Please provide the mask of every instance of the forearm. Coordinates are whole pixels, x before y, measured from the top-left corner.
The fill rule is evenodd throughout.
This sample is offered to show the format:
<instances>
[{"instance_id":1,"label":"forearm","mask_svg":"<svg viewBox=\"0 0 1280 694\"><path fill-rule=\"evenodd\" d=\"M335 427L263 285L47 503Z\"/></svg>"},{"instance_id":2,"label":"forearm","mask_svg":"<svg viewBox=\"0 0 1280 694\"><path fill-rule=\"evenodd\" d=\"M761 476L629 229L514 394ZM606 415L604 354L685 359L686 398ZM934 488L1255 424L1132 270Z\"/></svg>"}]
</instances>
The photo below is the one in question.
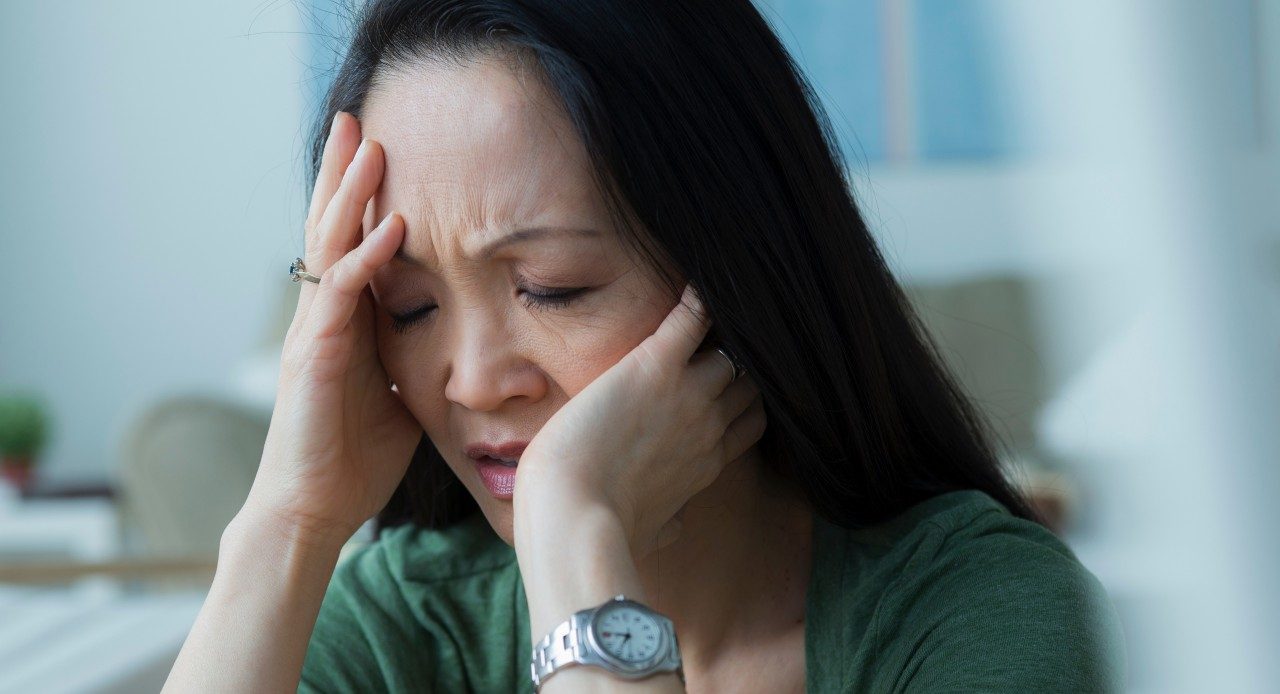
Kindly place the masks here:
<instances>
[{"instance_id":1,"label":"forearm","mask_svg":"<svg viewBox=\"0 0 1280 694\"><path fill-rule=\"evenodd\" d=\"M163 692L296 692L308 643L342 543L335 538L318 538L245 508L228 526L222 537L216 573L208 595L165 683Z\"/></svg>"},{"instance_id":2,"label":"forearm","mask_svg":"<svg viewBox=\"0 0 1280 694\"><path fill-rule=\"evenodd\" d=\"M645 602L642 585L621 525L606 511L592 507L578 507L567 513L540 513L536 524L517 521L515 525L517 553L529 606L531 643L537 644L548 632L575 612L598 605L620 593L640 602ZM664 673L641 680L627 681L596 667L571 666L558 671L541 687L544 694L570 694L576 692L683 692L684 688L675 673Z\"/></svg>"}]
</instances>

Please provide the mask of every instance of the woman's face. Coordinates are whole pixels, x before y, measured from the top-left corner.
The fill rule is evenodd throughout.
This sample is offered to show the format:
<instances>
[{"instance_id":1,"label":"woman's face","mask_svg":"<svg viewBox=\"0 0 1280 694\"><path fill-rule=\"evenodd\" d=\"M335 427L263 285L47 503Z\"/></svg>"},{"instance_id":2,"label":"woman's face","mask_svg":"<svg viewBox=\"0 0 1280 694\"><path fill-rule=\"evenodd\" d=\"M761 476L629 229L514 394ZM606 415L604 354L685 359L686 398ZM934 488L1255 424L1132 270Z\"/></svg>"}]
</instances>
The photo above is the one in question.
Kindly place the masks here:
<instances>
[{"instance_id":1,"label":"woman's face","mask_svg":"<svg viewBox=\"0 0 1280 694\"><path fill-rule=\"evenodd\" d=\"M454 473L478 501L489 522L508 544L513 544L512 502L488 491L467 448L474 443L528 442L564 403L653 332L678 300L646 265L629 253L592 184L586 153L558 103L535 79L520 79L504 61L489 59L465 66L425 63L387 75L366 101L361 122L363 136L380 142L386 155L385 177L364 218L365 234L393 209L404 216L406 231L400 257L379 270L372 284L377 310L377 340L384 366L410 409ZM538 296L568 292L573 296L539 302ZM542 229L565 230L535 232L512 238L512 232ZM397 328L394 316L412 322Z\"/></svg>"}]
</instances>

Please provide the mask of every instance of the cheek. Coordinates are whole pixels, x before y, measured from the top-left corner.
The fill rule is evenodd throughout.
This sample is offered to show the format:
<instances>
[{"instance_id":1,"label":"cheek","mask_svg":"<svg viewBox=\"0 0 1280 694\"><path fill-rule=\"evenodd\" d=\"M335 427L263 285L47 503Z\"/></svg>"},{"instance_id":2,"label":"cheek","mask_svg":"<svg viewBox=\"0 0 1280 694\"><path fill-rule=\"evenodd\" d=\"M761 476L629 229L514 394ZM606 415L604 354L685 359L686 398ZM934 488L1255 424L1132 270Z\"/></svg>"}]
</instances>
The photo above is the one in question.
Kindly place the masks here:
<instances>
[{"instance_id":1,"label":"cheek","mask_svg":"<svg viewBox=\"0 0 1280 694\"><path fill-rule=\"evenodd\" d=\"M410 336L401 336L391 330L388 323L380 318L376 332L376 345L379 359L388 375L397 385L403 396L407 387L410 386L410 376L413 372L409 365L413 362L414 344L415 340Z\"/></svg>"},{"instance_id":2,"label":"cheek","mask_svg":"<svg viewBox=\"0 0 1280 694\"><path fill-rule=\"evenodd\" d=\"M540 333L531 357L558 385L569 398L575 395L601 374L617 363L657 329L669 311L660 297L633 297L579 321L565 321L564 327L552 334L549 330Z\"/></svg>"},{"instance_id":3,"label":"cheek","mask_svg":"<svg viewBox=\"0 0 1280 694\"><path fill-rule=\"evenodd\" d=\"M396 385L402 400L428 434L435 438L440 432L434 431L431 423L444 421L443 385L436 384L434 376L443 366L431 357L439 351L433 350L420 329L411 329L407 334L399 334L391 330L389 322L380 318L376 334L379 358L388 376Z\"/></svg>"}]
</instances>

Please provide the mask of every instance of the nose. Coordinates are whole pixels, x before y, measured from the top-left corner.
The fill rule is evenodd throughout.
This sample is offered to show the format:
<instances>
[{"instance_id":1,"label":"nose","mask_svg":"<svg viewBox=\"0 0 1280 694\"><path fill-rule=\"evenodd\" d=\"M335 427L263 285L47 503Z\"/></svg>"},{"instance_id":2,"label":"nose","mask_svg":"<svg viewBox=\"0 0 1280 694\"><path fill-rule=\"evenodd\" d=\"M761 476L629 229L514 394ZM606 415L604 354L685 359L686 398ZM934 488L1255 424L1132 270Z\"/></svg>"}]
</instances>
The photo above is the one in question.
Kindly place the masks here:
<instances>
[{"instance_id":1,"label":"nose","mask_svg":"<svg viewBox=\"0 0 1280 694\"><path fill-rule=\"evenodd\" d=\"M457 324L456 339L452 341L450 367L444 394L448 400L473 411L494 411L509 400L523 398L528 402L536 402L546 394L548 387L545 375L529 355L521 353L510 333L500 321L482 318L478 310Z\"/></svg>"}]
</instances>

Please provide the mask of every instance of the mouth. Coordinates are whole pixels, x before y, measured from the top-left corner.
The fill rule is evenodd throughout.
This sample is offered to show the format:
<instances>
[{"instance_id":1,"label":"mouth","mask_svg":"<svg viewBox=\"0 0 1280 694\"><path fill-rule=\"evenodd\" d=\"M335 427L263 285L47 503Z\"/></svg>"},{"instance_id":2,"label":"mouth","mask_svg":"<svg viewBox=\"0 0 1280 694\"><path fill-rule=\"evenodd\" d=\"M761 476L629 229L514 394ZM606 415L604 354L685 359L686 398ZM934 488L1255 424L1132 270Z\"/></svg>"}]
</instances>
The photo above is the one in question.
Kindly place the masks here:
<instances>
[{"instance_id":1,"label":"mouth","mask_svg":"<svg viewBox=\"0 0 1280 694\"><path fill-rule=\"evenodd\" d=\"M478 462L502 465L512 467L518 464L529 441L513 440L501 443L477 442L467 445L464 452L468 457Z\"/></svg>"},{"instance_id":2,"label":"mouth","mask_svg":"<svg viewBox=\"0 0 1280 694\"><path fill-rule=\"evenodd\" d=\"M523 441L514 441L500 444L475 443L466 447L466 455L474 461L479 478L485 489L496 499L509 502L513 498L517 474L516 470L527 443Z\"/></svg>"},{"instance_id":3,"label":"mouth","mask_svg":"<svg viewBox=\"0 0 1280 694\"><path fill-rule=\"evenodd\" d=\"M487 464L494 464L506 467L515 468L518 464L518 459L508 460L500 458L496 458L488 455L485 455L475 459L478 463Z\"/></svg>"}]
</instances>

